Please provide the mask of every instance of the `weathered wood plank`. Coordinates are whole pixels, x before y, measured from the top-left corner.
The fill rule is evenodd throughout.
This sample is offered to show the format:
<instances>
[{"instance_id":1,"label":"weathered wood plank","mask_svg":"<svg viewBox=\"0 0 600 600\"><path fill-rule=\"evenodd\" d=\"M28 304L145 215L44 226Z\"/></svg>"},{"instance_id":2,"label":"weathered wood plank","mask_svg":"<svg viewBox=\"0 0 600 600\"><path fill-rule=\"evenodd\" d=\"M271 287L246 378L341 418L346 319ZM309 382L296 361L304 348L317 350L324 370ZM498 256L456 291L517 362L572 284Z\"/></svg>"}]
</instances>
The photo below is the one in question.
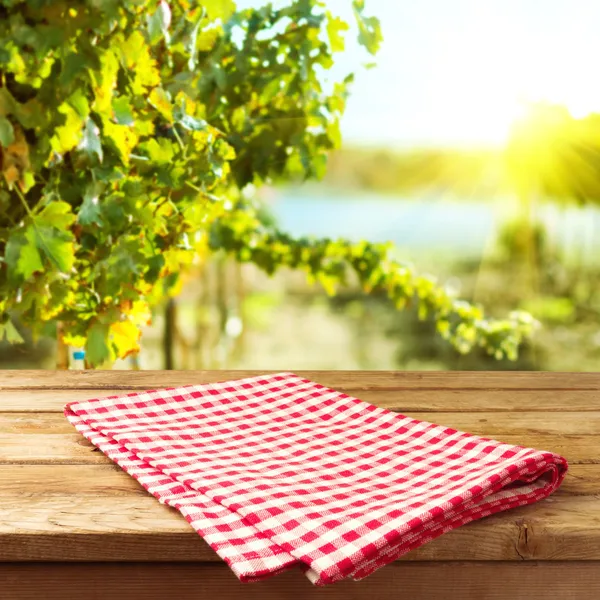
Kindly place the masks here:
<instances>
[{"instance_id":1,"label":"weathered wood plank","mask_svg":"<svg viewBox=\"0 0 600 600\"><path fill-rule=\"evenodd\" d=\"M38 496L70 495L82 498L90 496L94 497L124 495L148 495L147 491L134 479L113 463L106 464L70 465L62 465L55 467L48 465L0 465L0 497L19 497L23 499Z\"/></svg>"},{"instance_id":2,"label":"weathered wood plank","mask_svg":"<svg viewBox=\"0 0 600 600\"><path fill-rule=\"evenodd\" d=\"M408 389L388 390L375 388L366 390L346 388L345 392L368 402L399 412L432 412L436 413L455 412L528 412L600 411L600 392L587 390L506 390ZM112 395L123 394L142 390L136 388L108 389L104 388L58 389L34 388L30 389L8 389L0 390L0 412L62 412L65 405L69 402Z\"/></svg>"},{"instance_id":3,"label":"weathered wood plank","mask_svg":"<svg viewBox=\"0 0 600 600\"><path fill-rule=\"evenodd\" d=\"M7 497L62 496L67 494L79 497L93 496L134 495L147 495L148 493L138 482L113 463L101 464L73 465L68 464L55 467L51 465L27 464L12 465L8 464L0 464L0 497ZM575 464L570 466L568 474L556 495L600 495L600 464Z\"/></svg>"},{"instance_id":4,"label":"weathered wood plank","mask_svg":"<svg viewBox=\"0 0 600 600\"><path fill-rule=\"evenodd\" d=\"M163 560L202 561L220 560L176 511L158 503L149 495L80 496L64 495L23 497L0 497L0 561L29 561L40 560L63 561ZM406 555L403 560L600 560L600 515L597 496L560 496L556 495L534 505L504 512L457 529Z\"/></svg>"},{"instance_id":5,"label":"weathered wood plank","mask_svg":"<svg viewBox=\"0 0 600 600\"><path fill-rule=\"evenodd\" d=\"M600 373L495 372L421 372L399 371L306 371L298 370L297 374L338 389L364 390L369 389L511 389L600 390ZM97 389L104 388L110 390L121 388L132 389L147 389L226 380L267 373L278 372L273 370L257 371L110 371L93 370L86 371L0 371L0 389L46 388L55 389Z\"/></svg>"},{"instance_id":6,"label":"weathered wood plank","mask_svg":"<svg viewBox=\"0 0 600 600\"><path fill-rule=\"evenodd\" d=\"M440 414L438 419L433 413L411 412L406 415L424 421L434 421L447 426L484 436L541 434L564 435L600 435L600 410L585 413L568 411L558 413L520 412L517 417L514 413L483 412L479 413L451 412ZM0 433L43 434L41 433L55 434L72 433L74 429L61 413L0 413Z\"/></svg>"},{"instance_id":7,"label":"weathered wood plank","mask_svg":"<svg viewBox=\"0 0 600 600\"><path fill-rule=\"evenodd\" d=\"M0 433L0 464L102 464L110 461L79 434L44 434L30 433L26 435L19 433ZM566 457L571 464L600 464L599 440L597 436L561 435L530 433L516 434L502 434L501 439L506 443L552 451Z\"/></svg>"},{"instance_id":8,"label":"weathered wood plank","mask_svg":"<svg viewBox=\"0 0 600 600\"><path fill-rule=\"evenodd\" d=\"M0 464L100 464L109 462L107 458L78 433L57 435L53 434L32 434L25 436L20 433L0 433Z\"/></svg>"},{"instance_id":9,"label":"weathered wood plank","mask_svg":"<svg viewBox=\"0 0 600 600\"><path fill-rule=\"evenodd\" d=\"M220 561L177 512L161 505L74 430L61 414L65 402L129 391L238 378L258 372L62 372L0 372L0 561L195 561L193 568L220 569L205 575L211 587L221 573L232 581L232 595L254 587L241 587ZM550 498L535 505L505 512L454 531L404 557L397 565L426 561L514 561L523 565L523 559L553 561L574 561L570 569L578 569L582 561L600 561L600 374L492 373L394 373L380 372L300 372L304 376L350 394L423 420L432 421L509 443L556 451L569 459L572 468L562 488ZM465 589L453 580L439 588L458 597L496 600L495 587L472 591L482 572L465 576ZM386 568L375 575L382 578L381 596L410 588L390 575L397 567ZM529 572L516 576L515 590L525 590L540 572ZM538 580L545 583L543 598L549 598L547 582L552 581L551 591L556 591L557 571L547 572ZM295 586L273 588L273 597L298 597ZM423 597L430 597L432 581L441 579L431 574L423 578ZM595 579L585 587L599 597ZM408 596L419 599L420 587ZM505 563L494 562L492 574ZM536 598L535 591L528 590L526 598ZM419 576L410 574L411 581L420 582ZM372 598L375 589L369 585L368 592ZM192 586L196 598L199 586Z\"/></svg>"},{"instance_id":10,"label":"weathered wood plank","mask_svg":"<svg viewBox=\"0 0 600 600\"><path fill-rule=\"evenodd\" d=\"M0 577L3 582L3 590L9 600L64 600L68 598L92 598L99 600L129 599L158 600L169 598L192 600L218 598L222 600L296 600L300 597L304 600L382 600L404 598L415 600L535 600L596 600L600 595L600 563L568 562L544 563L539 562L505 563L452 562L448 563L397 563L382 569L360 582L347 581L323 588L313 587L297 569L286 572L266 581L242 585L223 565L178 563L172 564L134 563L112 564L0 564Z\"/></svg>"},{"instance_id":11,"label":"weathered wood plank","mask_svg":"<svg viewBox=\"0 0 600 600\"><path fill-rule=\"evenodd\" d=\"M509 413L445 413L437 415L430 413L408 413L414 417L426 420L435 418L436 422L487 437L499 439L503 442L553 451L565 456L571 463L600 463L600 412L577 413L523 413L516 415ZM72 428L61 413L0 413L0 464L15 463L46 464L95 464L105 462L104 456Z\"/></svg>"}]
</instances>

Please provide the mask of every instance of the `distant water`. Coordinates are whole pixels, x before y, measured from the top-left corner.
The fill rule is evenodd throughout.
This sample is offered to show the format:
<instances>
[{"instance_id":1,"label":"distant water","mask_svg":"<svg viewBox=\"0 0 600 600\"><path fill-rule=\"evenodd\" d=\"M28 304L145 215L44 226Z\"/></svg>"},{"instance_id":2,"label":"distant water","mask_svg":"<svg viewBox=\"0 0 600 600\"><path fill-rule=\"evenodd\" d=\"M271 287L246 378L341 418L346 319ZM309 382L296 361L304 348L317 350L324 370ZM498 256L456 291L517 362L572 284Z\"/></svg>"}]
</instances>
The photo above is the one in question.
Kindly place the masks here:
<instances>
[{"instance_id":1,"label":"distant water","mask_svg":"<svg viewBox=\"0 0 600 600\"><path fill-rule=\"evenodd\" d=\"M451 200L445 197L418 199L397 198L366 193L359 196L341 197L337 194L310 188L304 194L301 188L275 190L269 204L282 229L296 236L310 235L336 238L343 237L353 240L366 239L377 242L392 241L400 248L438 253L442 251L466 257L480 256L495 238L497 228L510 214L509 201ZM539 215L546 225L550 238L570 253L597 261L600 257L600 210L593 207L564 207L548 204L539 208Z\"/></svg>"}]
</instances>

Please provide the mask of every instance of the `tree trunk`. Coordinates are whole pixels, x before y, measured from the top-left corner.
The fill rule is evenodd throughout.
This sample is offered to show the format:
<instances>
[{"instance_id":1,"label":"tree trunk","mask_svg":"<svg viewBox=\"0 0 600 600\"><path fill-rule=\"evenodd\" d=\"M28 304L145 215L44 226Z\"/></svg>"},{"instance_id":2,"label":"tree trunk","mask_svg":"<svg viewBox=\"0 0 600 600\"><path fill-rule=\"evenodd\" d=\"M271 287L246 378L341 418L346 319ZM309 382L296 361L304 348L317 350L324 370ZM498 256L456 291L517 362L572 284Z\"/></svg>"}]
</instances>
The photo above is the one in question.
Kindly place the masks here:
<instances>
[{"instance_id":1,"label":"tree trunk","mask_svg":"<svg viewBox=\"0 0 600 600\"><path fill-rule=\"evenodd\" d=\"M175 361L174 358L174 348L176 336L176 317L177 313L176 308L176 300L170 297L165 307L164 320L163 345L164 369L167 370L173 370Z\"/></svg>"},{"instance_id":2,"label":"tree trunk","mask_svg":"<svg viewBox=\"0 0 600 600\"><path fill-rule=\"evenodd\" d=\"M201 289L197 301L195 314L196 322L195 357L195 367L198 369L205 369L207 362L205 355L210 349L210 320L207 313L209 309L210 299L210 286L209 271L210 265L207 258L202 266L199 277Z\"/></svg>"},{"instance_id":3,"label":"tree trunk","mask_svg":"<svg viewBox=\"0 0 600 600\"><path fill-rule=\"evenodd\" d=\"M245 354L246 344L246 325L244 317L244 300L245 296L244 275L243 267L240 263L236 262L233 265L234 272L235 290L236 309L238 318L241 320L242 326L241 331L235 341L232 355L232 359L237 362L241 360Z\"/></svg>"}]
</instances>

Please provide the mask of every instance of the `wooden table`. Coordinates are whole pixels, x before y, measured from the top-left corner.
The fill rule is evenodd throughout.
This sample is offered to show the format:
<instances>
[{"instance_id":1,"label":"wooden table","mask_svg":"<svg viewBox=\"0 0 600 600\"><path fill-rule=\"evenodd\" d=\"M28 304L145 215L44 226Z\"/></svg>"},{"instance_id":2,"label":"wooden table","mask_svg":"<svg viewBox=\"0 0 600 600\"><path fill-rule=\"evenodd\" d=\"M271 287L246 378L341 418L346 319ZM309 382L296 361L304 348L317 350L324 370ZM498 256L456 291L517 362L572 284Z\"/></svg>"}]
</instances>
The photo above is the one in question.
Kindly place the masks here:
<instances>
[{"instance_id":1,"label":"wooden table","mask_svg":"<svg viewBox=\"0 0 600 600\"><path fill-rule=\"evenodd\" d=\"M255 373L237 371L167 372L88 371L84 372L0 371L0 598L6 600L133 599L285 599L312 598L437 600L600 599L600 374L381 372L298 372L304 376L389 409L503 441L555 451L568 458L571 469L561 489L545 501L488 518L452 531L360 582L343 582L327 588L315 588L296 570L260 583L242 585L177 512L159 503L75 431L61 414L65 402L129 391L238 378Z\"/></svg>"}]
</instances>

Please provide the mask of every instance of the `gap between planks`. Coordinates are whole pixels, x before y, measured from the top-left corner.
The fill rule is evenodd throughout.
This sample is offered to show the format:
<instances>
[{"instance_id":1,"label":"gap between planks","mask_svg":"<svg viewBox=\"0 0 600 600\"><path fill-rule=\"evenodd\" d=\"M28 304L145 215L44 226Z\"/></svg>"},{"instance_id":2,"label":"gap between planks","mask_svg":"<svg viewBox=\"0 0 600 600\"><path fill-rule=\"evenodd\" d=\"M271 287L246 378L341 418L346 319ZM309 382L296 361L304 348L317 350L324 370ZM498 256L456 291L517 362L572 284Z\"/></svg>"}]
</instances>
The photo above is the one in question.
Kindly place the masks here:
<instances>
[{"instance_id":1,"label":"gap between planks","mask_svg":"<svg viewBox=\"0 0 600 600\"><path fill-rule=\"evenodd\" d=\"M79 434L31 434L27 436L27 444L23 443L24 434L0 434L0 464L31 465L68 465L107 464L110 460ZM551 451L566 457L570 464L600 464L599 442L597 436L574 436L536 435L502 435L502 441L509 444L518 445Z\"/></svg>"},{"instance_id":2,"label":"gap between planks","mask_svg":"<svg viewBox=\"0 0 600 600\"><path fill-rule=\"evenodd\" d=\"M435 418L435 413L412 412L404 415L408 418L428 422L436 422L441 425L485 437L509 435L521 435L525 436L533 434L562 436L569 435L598 437L600 451L600 410L587 412L567 411L561 413L523 412L517 414L495 411L474 413L458 411L444 413L442 418ZM0 433L29 434L70 434L75 432L74 428L61 413L53 412L11 412L9 413L0 413Z\"/></svg>"},{"instance_id":3,"label":"gap between planks","mask_svg":"<svg viewBox=\"0 0 600 600\"><path fill-rule=\"evenodd\" d=\"M375 371L312 371L296 370L298 375L338 389L371 389L390 390L413 389L480 389L545 390L552 389L564 391L577 390L600 390L600 373L509 372L454 371L444 372ZM283 372L283 370L247 371L85 371L24 371L0 371L0 389L44 388L48 389L99 388L116 389L121 386L131 389L143 389L222 381L252 376Z\"/></svg>"},{"instance_id":4,"label":"gap between planks","mask_svg":"<svg viewBox=\"0 0 600 600\"><path fill-rule=\"evenodd\" d=\"M12 498L0 497L0 561L64 560L73 561L100 560L165 560L220 561L216 554L206 545L177 511L159 503L149 495L86 497L60 496ZM449 532L403 557L403 561L426 560L515 560L600 560L600 516L597 510L598 498L593 496L552 496L533 505L513 509L474 522Z\"/></svg>"},{"instance_id":5,"label":"gap between planks","mask_svg":"<svg viewBox=\"0 0 600 600\"><path fill-rule=\"evenodd\" d=\"M529 412L592 412L600 409L600 392L584 390L568 391L545 390L541 391L499 390L445 390L435 391L418 389L394 391L347 389L346 393L378 406L398 412L425 412L432 413L465 412L471 413L484 412L510 412L514 413ZM0 413L19 412L62 412L66 403L100 397L124 395L128 393L138 393L142 390L132 388L118 389L87 388L79 389L32 389L0 390Z\"/></svg>"},{"instance_id":6,"label":"gap between planks","mask_svg":"<svg viewBox=\"0 0 600 600\"><path fill-rule=\"evenodd\" d=\"M118 466L107 459L106 463L80 465L66 464L54 468L50 465L20 464L0 464L0 497L60 496L65 494L82 497L87 496L107 496L148 495L147 491L132 477L127 474ZM560 496L581 496L600 495L600 464L572 464L562 485L554 494Z\"/></svg>"}]
</instances>

